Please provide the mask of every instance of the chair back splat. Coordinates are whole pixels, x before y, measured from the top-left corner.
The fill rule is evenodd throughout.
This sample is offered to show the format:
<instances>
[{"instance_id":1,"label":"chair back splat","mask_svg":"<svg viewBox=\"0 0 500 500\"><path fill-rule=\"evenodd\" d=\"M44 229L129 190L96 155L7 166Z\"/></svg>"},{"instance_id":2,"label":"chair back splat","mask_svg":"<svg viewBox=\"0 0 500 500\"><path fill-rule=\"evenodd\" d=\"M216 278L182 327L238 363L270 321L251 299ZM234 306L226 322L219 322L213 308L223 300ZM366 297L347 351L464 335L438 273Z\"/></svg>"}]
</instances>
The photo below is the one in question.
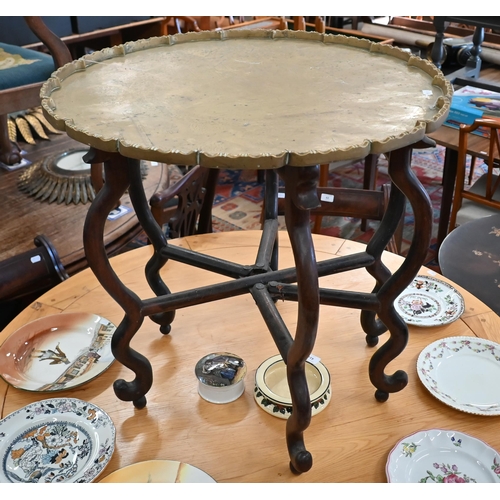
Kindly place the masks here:
<instances>
[{"instance_id":1,"label":"chair back splat","mask_svg":"<svg viewBox=\"0 0 500 500\"><path fill-rule=\"evenodd\" d=\"M197 165L191 169L179 181L162 191L154 194L150 200L151 211L156 221L164 230L169 238L183 237L195 234L202 234L212 232L212 209L219 170L211 169Z\"/></svg>"}]
</instances>

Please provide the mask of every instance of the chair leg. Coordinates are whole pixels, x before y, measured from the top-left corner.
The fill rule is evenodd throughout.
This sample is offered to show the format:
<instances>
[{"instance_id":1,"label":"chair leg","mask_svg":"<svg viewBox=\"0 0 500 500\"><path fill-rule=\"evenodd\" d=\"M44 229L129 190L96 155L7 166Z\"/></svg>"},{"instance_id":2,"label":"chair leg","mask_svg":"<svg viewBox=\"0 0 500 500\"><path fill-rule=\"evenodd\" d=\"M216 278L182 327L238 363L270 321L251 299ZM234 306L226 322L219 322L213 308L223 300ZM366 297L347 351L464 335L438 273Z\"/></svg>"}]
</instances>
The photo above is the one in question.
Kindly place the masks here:
<instances>
[{"instance_id":1,"label":"chair leg","mask_svg":"<svg viewBox=\"0 0 500 500\"><path fill-rule=\"evenodd\" d=\"M8 132L8 115L0 115L0 162L1 162L7 165L13 165L18 163L22 160L21 151L19 147L10 140Z\"/></svg>"},{"instance_id":2,"label":"chair leg","mask_svg":"<svg viewBox=\"0 0 500 500\"><path fill-rule=\"evenodd\" d=\"M329 164L320 165L320 170L318 186L321 187L327 187L328 183L329 171ZM313 227L311 232L315 234L320 234L322 221L322 216L316 215L314 221Z\"/></svg>"},{"instance_id":3,"label":"chair leg","mask_svg":"<svg viewBox=\"0 0 500 500\"><path fill-rule=\"evenodd\" d=\"M370 154L365 158L364 165L364 170L363 189L372 190L376 190L377 174L377 169L378 155L374 154ZM362 232L367 230L367 219L362 219L360 228L361 227Z\"/></svg>"},{"instance_id":4,"label":"chair leg","mask_svg":"<svg viewBox=\"0 0 500 500\"><path fill-rule=\"evenodd\" d=\"M469 171L468 182L469 186L473 185L472 184L472 181L474 170L476 158L475 156L471 156L470 167Z\"/></svg>"}]
</instances>

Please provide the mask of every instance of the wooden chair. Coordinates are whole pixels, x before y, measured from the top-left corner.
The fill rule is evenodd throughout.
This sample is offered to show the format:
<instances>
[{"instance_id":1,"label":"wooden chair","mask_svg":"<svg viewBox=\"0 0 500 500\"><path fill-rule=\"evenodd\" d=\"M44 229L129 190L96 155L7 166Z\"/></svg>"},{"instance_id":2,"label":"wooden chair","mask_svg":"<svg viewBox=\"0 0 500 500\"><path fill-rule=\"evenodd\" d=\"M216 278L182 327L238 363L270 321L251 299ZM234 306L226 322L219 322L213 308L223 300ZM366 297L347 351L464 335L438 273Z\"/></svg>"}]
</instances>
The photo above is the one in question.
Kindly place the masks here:
<instances>
[{"instance_id":1,"label":"wooden chair","mask_svg":"<svg viewBox=\"0 0 500 500\"><path fill-rule=\"evenodd\" d=\"M457 226L476 219L497 213L500 209L500 176L494 172L500 165L500 121L489 119L478 119L471 125L461 124L459 135L459 145L457 171L453 203L451 212L448 233ZM490 134L487 166L489 170L468 188L465 184L468 135L480 127L487 129Z\"/></svg>"},{"instance_id":2,"label":"wooden chair","mask_svg":"<svg viewBox=\"0 0 500 500\"><path fill-rule=\"evenodd\" d=\"M71 54L62 40L49 30L40 17L26 16L25 20L29 27L48 49L51 55L42 52L0 42L0 51L3 50L13 62L12 67L0 70L0 161L8 165L13 165L18 163L22 160L20 147L10 141L8 131L8 114L41 105L39 95L42 84L48 79L54 70L72 60Z\"/></svg>"},{"instance_id":3,"label":"wooden chair","mask_svg":"<svg viewBox=\"0 0 500 500\"><path fill-rule=\"evenodd\" d=\"M321 207L311 210L311 215L316 217L332 216L349 217L381 221L387 209L391 189L391 185L388 183L381 186L381 190L372 190L345 188L318 187L317 193L321 203ZM404 214L399 221L395 232L387 246L387 250L393 253L400 254L401 252L404 222ZM278 215L284 215L284 193L281 189L281 194L278 200Z\"/></svg>"},{"instance_id":4,"label":"wooden chair","mask_svg":"<svg viewBox=\"0 0 500 500\"><path fill-rule=\"evenodd\" d=\"M0 262L0 330L24 308L42 294L69 277L62 263L56 250L48 238L42 234L34 238L35 248Z\"/></svg>"},{"instance_id":5,"label":"wooden chair","mask_svg":"<svg viewBox=\"0 0 500 500\"><path fill-rule=\"evenodd\" d=\"M363 185L363 189L375 190L376 184L377 163L378 155L369 155L365 160L364 158L365 169ZM324 17L320 16L316 16L314 19L314 28L311 23L307 24L304 16L294 16L292 25L294 30L299 30L306 31L308 27L320 33L326 33L326 26ZM321 187L327 187L330 167L335 168L335 164L322 164L320 167L320 175L318 185ZM312 233L320 234L323 215L317 214L314 221L312 229ZM367 227L367 219L362 219L362 230L365 231Z\"/></svg>"},{"instance_id":6,"label":"wooden chair","mask_svg":"<svg viewBox=\"0 0 500 500\"><path fill-rule=\"evenodd\" d=\"M198 165L189 170L179 181L160 192L154 194L150 200L151 211L156 221L163 229L168 238L176 238L197 234L212 233L212 209L219 170L206 168Z\"/></svg>"}]
</instances>

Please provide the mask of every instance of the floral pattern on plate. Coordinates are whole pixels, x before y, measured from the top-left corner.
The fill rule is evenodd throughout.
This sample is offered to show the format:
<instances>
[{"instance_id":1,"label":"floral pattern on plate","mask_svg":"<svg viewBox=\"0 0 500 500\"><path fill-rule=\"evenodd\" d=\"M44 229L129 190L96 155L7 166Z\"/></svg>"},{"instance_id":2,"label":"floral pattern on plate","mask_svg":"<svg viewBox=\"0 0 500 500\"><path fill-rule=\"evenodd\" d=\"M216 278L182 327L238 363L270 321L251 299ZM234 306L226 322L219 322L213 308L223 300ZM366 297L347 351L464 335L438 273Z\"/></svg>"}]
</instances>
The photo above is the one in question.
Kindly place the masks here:
<instances>
[{"instance_id":1,"label":"floral pattern on plate","mask_svg":"<svg viewBox=\"0 0 500 500\"><path fill-rule=\"evenodd\" d=\"M81 483L90 482L100 474L109 461L114 451L115 439L115 427L109 416L98 407L90 403L72 398L62 398L38 401L12 413L0 422L0 482L35 483L77 482Z\"/></svg>"},{"instance_id":2,"label":"floral pattern on plate","mask_svg":"<svg viewBox=\"0 0 500 500\"><path fill-rule=\"evenodd\" d=\"M407 324L427 327L441 325L450 323L458 319L462 314L464 310L464 300L460 293L451 285L443 281L428 276L418 275L400 296L395 300L394 305L397 311Z\"/></svg>"},{"instance_id":3,"label":"floral pattern on plate","mask_svg":"<svg viewBox=\"0 0 500 500\"><path fill-rule=\"evenodd\" d=\"M386 474L389 482L410 483L500 483L500 456L498 452L482 441L464 433L450 430L432 429L418 432L399 441L389 454L386 466Z\"/></svg>"},{"instance_id":4,"label":"floral pattern on plate","mask_svg":"<svg viewBox=\"0 0 500 500\"><path fill-rule=\"evenodd\" d=\"M435 341L423 349L417 360L417 374L424 385L437 399L454 408L465 412L481 415L500 415L500 387L491 381L500 379L500 344L487 340L474 337L450 337Z\"/></svg>"},{"instance_id":5,"label":"floral pattern on plate","mask_svg":"<svg viewBox=\"0 0 500 500\"><path fill-rule=\"evenodd\" d=\"M111 351L111 340L116 327L109 320L94 314L77 312L52 315L35 320L23 326L10 335L0 347L0 376L13 387L34 392L55 392L79 386L95 378L108 368L115 361Z\"/></svg>"}]
</instances>

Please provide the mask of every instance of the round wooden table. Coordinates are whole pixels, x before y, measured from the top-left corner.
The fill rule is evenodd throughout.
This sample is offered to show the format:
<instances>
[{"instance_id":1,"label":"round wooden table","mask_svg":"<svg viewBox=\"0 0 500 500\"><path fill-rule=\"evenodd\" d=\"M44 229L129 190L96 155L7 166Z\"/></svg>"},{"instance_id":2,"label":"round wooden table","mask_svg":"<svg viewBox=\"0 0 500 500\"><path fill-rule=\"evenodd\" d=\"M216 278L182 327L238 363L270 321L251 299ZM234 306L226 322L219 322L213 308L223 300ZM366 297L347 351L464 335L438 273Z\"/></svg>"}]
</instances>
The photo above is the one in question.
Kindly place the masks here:
<instances>
[{"instance_id":1,"label":"round wooden table","mask_svg":"<svg viewBox=\"0 0 500 500\"><path fill-rule=\"evenodd\" d=\"M307 474L295 475L289 470L284 437L285 421L270 415L257 406L253 396L255 371L264 360L276 354L277 349L251 296L245 295L179 310L170 335L161 335L157 325L147 319L131 344L152 361L155 379L146 408L139 410L115 397L111 383L118 378L130 378L131 372L117 362L97 378L79 388L51 394L16 390L0 380L1 418L31 402L55 396L80 398L98 405L110 415L117 428L116 450L102 477L120 468L140 461L156 459L178 460L199 467L219 482L384 482L386 460L391 449L402 438L419 430L438 428L467 432L500 450L499 420L456 411L433 397L419 380L416 371L416 361L421 349L438 339L453 336L475 336L500 342L500 318L471 294L457 286L465 298L465 311L460 319L448 325L426 328L410 326L409 345L391 365L392 369L403 369L409 373L409 385L383 405L375 400L367 372L373 349L366 345L357 310L337 307L322 307L318 334L313 353L326 365L332 377L332 398L330 404L313 418L307 434L308 446L315 458L314 465ZM49 291L17 317L0 335L0 342L23 324L46 315L80 311L101 315L118 325L124 312L98 282L91 270L87 269ZM207 402L198 395L195 365L206 353L228 351L243 357L248 367L244 394L232 403L220 405ZM261 237L260 231L242 231L195 236L171 241L173 245L248 264L254 260ZM112 258L110 263L126 285L134 288L142 298L153 297L142 270L153 249L150 245ZM209 271L202 271L170 260L161 272L174 292L215 283L221 278ZM313 235L318 261L360 252L362 244L325 236ZM321 285L348 290L371 290L374 280L362 268L337 275L321 278ZM280 266L293 265L292 249L285 233L280 232ZM285 321L293 324L297 318L297 303L279 301L277 306ZM384 252L383 260L394 272L404 258ZM435 276L433 271L423 268L419 273ZM379 340L386 342L388 333Z\"/></svg>"},{"instance_id":2,"label":"round wooden table","mask_svg":"<svg viewBox=\"0 0 500 500\"><path fill-rule=\"evenodd\" d=\"M439 249L439 263L442 273L450 279L458 283L479 298L500 315L500 215L492 215L475 220L459 226L448 234Z\"/></svg>"}]
</instances>

